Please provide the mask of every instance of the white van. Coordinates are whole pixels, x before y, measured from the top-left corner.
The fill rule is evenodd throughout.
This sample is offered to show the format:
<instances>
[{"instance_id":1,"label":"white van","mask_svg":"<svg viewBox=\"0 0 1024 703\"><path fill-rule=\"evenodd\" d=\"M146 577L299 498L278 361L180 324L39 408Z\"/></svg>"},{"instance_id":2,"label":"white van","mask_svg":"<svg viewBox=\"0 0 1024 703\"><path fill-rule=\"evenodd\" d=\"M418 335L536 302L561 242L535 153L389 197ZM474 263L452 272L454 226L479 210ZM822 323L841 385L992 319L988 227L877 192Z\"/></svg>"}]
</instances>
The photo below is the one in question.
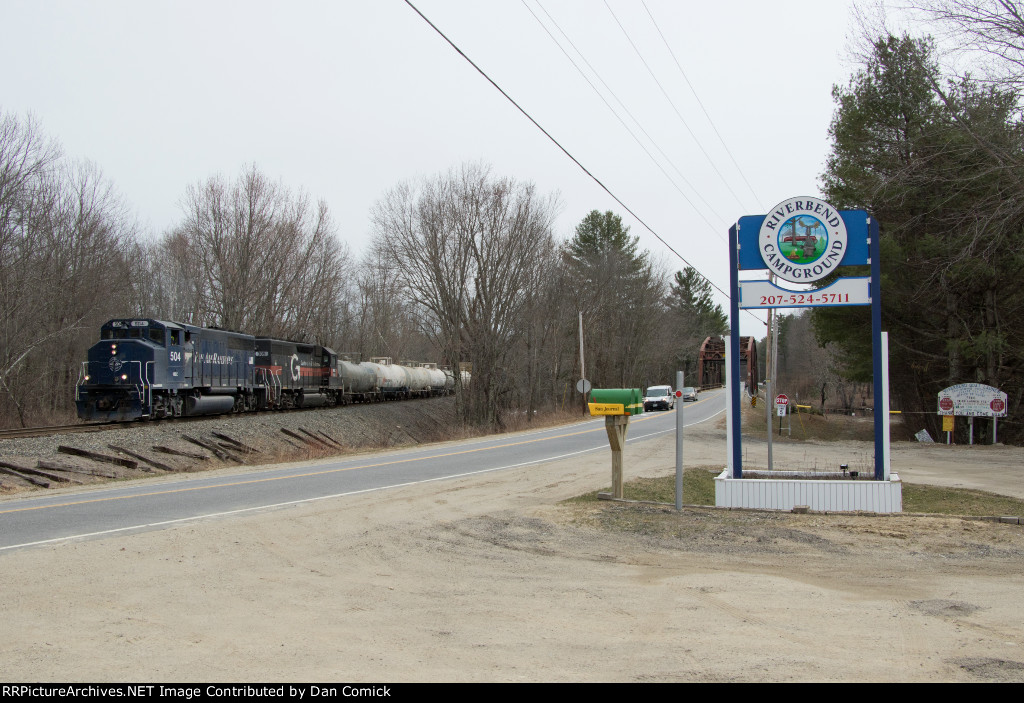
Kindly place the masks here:
<instances>
[{"instance_id":1,"label":"white van","mask_svg":"<svg viewBox=\"0 0 1024 703\"><path fill-rule=\"evenodd\" d=\"M647 387L644 394L643 403L645 412L656 409L670 410L674 408L675 402L675 397L671 387L666 385Z\"/></svg>"}]
</instances>

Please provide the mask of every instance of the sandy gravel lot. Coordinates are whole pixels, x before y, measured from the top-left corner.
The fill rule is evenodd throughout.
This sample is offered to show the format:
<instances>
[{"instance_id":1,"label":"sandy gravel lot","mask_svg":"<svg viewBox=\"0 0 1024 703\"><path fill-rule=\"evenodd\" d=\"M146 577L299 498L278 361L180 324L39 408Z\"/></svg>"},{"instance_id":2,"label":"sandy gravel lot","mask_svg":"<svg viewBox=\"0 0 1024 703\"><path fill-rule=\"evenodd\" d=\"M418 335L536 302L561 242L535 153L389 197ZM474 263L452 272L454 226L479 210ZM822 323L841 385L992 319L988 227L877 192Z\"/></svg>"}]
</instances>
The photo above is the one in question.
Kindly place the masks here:
<instances>
[{"instance_id":1,"label":"sandy gravel lot","mask_svg":"<svg viewBox=\"0 0 1024 703\"><path fill-rule=\"evenodd\" d=\"M615 515L558 504L560 500L608 485L608 456L597 456L191 524L142 534L55 545L0 554L0 681L1024 681L1024 527L947 518L798 515L688 509L679 518L676 534L624 534L599 527ZM1024 451L1012 448L952 448L896 444L893 463L905 481L968 486L1024 497ZM627 452L627 477L672 473L674 444L670 434ZM833 463L871 450L866 444L848 443L776 446L776 458ZM687 431L687 465L721 463L725 448L721 430L709 425ZM603 502L600 511L621 509Z\"/></svg>"}]
</instances>

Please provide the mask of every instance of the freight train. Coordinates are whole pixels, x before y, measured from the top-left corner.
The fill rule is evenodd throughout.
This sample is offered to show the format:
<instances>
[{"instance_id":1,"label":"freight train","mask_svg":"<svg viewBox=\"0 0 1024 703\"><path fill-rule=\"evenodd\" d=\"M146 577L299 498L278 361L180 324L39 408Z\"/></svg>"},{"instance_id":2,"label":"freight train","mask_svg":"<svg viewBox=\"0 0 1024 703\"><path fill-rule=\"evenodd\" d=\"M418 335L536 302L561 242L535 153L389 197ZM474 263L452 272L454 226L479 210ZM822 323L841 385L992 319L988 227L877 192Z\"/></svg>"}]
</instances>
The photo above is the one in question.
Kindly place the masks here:
<instances>
[{"instance_id":1,"label":"freight train","mask_svg":"<svg viewBox=\"0 0 1024 703\"><path fill-rule=\"evenodd\" d=\"M324 346L152 319L112 319L101 327L100 342L91 347L81 369L75 395L78 417L84 420L120 421L342 405L352 402L402 399L450 394L455 385L454 372L432 364L402 365L391 363L390 358L376 358L369 362L352 363ZM461 383L469 383L469 373L462 371Z\"/></svg>"}]
</instances>

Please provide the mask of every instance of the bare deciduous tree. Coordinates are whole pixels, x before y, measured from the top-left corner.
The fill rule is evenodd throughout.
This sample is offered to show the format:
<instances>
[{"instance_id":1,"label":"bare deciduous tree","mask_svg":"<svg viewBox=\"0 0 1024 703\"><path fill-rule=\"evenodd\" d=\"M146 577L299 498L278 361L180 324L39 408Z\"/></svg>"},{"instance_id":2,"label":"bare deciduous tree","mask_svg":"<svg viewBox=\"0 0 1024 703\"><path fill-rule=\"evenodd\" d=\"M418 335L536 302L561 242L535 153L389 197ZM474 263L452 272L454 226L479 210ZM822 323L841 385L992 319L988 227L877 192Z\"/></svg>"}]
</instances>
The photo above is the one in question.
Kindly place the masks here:
<instances>
[{"instance_id":1,"label":"bare deciduous tree","mask_svg":"<svg viewBox=\"0 0 1024 703\"><path fill-rule=\"evenodd\" d=\"M284 186L271 182L253 165L233 184L216 177L188 189L184 197L185 221L165 236L160 246L161 264L173 280L165 283L169 296L167 303L173 318L197 324L210 324L251 333L297 339L326 340L337 335L337 328L347 322L337 316L344 305L350 256L335 234L335 228L325 203L320 202L313 206L306 195L293 196Z\"/></svg>"},{"instance_id":2,"label":"bare deciduous tree","mask_svg":"<svg viewBox=\"0 0 1024 703\"><path fill-rule=\"evenodd\" d=\"M555 197L539 197L533 186L491 176L489 167L471 163L415 186L406 183L389 191L373 210L375 247L392 255L396 273L417 310L423 331L432 338L450 363L471 362L473 378L468 394L457 384L458 403L466 419L494 425L501 422L500 411L506 407L515 384L522 381L506 371L526 330L523 319L540 259L551 252L551 228L557 205Z\"/></svg>"},{"instance_id":3,"label":"bare deciduous tree","mask_svg":"<svg viewBox=\"0 0 1024 703\"><path fill-rule=\"evenodd\" d=\"M64 162L57 144L44 136L34 120L0 114L0 302L3 312L0 334L0 387L14 412L0 413L2 421L26 424L32 417L67 413L70 406L79 363L91 337L84 331L95 329L106 317L131 307L130 294L119 284L129 277L130 262L126 256L136 236L135 221L116 192L94 164Z\"/></svg>"},{"instance_id":4,"label":"bare deciduous tree","mask_svg":"<svg viewBox=\"0 0 1024 703\"><path fill-rule=\"evenodd\" d=\"M960 52L973 54L982 60L974 64L983 70L988 80L1019 91L1024 87L1024 4L1015 0L911 0L909 5L924 15L933 25L951 39L950 46Z\"/></svg>"}]
</instances>

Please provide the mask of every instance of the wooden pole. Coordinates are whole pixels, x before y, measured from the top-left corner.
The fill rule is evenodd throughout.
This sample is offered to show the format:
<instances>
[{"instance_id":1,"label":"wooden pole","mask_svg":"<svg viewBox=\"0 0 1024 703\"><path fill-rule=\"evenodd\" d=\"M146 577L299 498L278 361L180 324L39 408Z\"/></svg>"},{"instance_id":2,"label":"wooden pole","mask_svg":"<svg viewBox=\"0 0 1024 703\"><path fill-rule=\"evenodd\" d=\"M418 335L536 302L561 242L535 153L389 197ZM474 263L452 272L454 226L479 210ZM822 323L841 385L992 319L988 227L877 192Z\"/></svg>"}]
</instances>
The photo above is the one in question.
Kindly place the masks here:
<instances>
[{"instance_id":1,"label":"wooden pole","mask_svg":"<svg viewBox=\"0 0 1024 703\"><path fill-rule=\"evenodd\" d=\"M623 499L623 451L625 447L630 415L608 415L606 419L606 428L612 452L612 498L617 499Z\"/></svg>"}]
</instances>

